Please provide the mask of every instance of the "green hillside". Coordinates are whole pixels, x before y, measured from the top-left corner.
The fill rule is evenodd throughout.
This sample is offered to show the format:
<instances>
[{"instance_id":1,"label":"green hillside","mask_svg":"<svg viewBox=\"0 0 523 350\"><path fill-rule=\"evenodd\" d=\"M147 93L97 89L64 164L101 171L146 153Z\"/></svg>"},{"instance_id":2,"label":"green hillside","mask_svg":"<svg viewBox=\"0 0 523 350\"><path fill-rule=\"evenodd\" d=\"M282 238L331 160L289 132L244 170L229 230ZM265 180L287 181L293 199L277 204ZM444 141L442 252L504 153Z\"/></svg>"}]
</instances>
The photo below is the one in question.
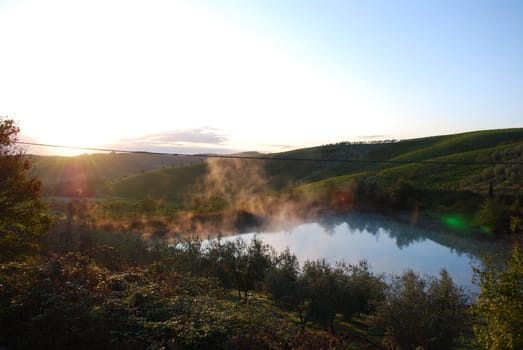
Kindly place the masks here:
<instances>
[{"instance_id":1,"label":"green hillside","mask_svg":"<svg viewBox=\"0 0 523 350\"><path fill-rule=\"evenodd\" d=\"M342 143L277 154L278 157L311 158L326 160L333 160L333 162L292 162L274 161L267 164L267 170L275 184L304 184L342 176L349 178L371 176L377 176L384 184L391 185L399 179L406 179L421 187L458 190L486 191L490 183L504 190L510 191L521 188L523 169L521 164L499 165L487 164L497 162L505 163L516 162L523 163L523 129L508 129L506 130L493 130L407 140L396 142L373 144L356 144ZM460 163L481 162L486 163L480 165L460 164L397 164L392 162L411 162L421 162ZM350 159L362 161L352 163L336 162L336 160ZM392 161L381 163L378 161Z\"/></svg>"},{"instance_id":2,"label":"green hillside","mask_svg":"<svg viewBox=\"0 0 523 350\"><path fill-rule=\"evenodd\" d=\"M205 164L196 164L194 165L180 166L172 168L161 168L123 178L110 183L108 187L110 194L122 197L137 199L141 199L147 196L170 199L182 199L192 195L194 193L196 184L202 179L205 174L207 168Z\"/></svg>"},{"instance_id":3,"label":"green hillside","mask_svg":"<svg viewBox=\"0 0 523 350\"><path fill-rule=\"evenodd\" d=\"M32 176L38 176L43 185L44 194L53 195L78 196L94 196L110 181L136 174L141 174L147 171L160 168L170 168L181 165L197 163L201 163L201 159L193 157L178 157L167 155L118 153L114 154L85 154L73 157L53 156L30 156L33 166L30 171Z\"/></svg>"},{"instance_id":4,"label":"green hillside","mask_svg":"<svg viewBox=\"0 0 523 350\"><path fill-rule=\"evenodd\" d=\"M383 186L392 186L400 179L408 181L416 187L434 190L468 191L485 194L493 185L498 193L520 194L523 176L523 128L491 130L378 143L355 143L345 142L267 155L253 152L241 155L252 157L278 158L274 160L259 160L245 159L232 176L241 179L251 167L259 167L254 171L263 177L265 186L269 189L278 191L306 186L322 187L326 182L332 187L352 180L375 179ZM150 196L168 199L178 199L202 191L202 182L208 171L201 158L143 154L94 154L75 157L34 157L33 174L40 176L47 194L83 195L108 194L119 197L136 199ZM442 164L426 164L420 163L402 164L409 161L420 162L438 162ZM319 161L299 161L299 159L313 159ZM462 163L479 162L483 164L458 164Z\"/></svg>"}]
</instances>

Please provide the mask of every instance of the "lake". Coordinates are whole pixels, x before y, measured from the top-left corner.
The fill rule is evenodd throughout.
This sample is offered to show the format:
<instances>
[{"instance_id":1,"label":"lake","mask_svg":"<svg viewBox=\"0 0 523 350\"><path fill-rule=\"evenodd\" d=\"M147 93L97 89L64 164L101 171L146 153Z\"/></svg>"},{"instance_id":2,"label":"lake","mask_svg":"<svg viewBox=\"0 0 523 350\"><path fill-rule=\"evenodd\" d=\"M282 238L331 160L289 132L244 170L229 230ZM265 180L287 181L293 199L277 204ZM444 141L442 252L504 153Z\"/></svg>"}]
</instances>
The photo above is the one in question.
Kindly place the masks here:
<instances>
[{"instance_id":1,"label":"lake","mask_svg":"<svg viewBox=\"0 0 523 350\"><path fill-rule=\"evenodd\" d=\"M400 274L408 268L422 274L438 275L440 270L444 268L449 272L455 283L470 293L478 293L478 288L472 284L472 264L478 264L480 254L493 252L500 249L506 249L502 243L482 238L468 232L456 230L440 225L432 225L428 228L396 220L390 217L366 214L347 214L349 215L332 216L316 220L280 225L258 232L251 232L225 238L229 240L239 237L248 240L255 236L273 247L279 253L288 247L299 259L301 264L306 261L324 258L332 264L342 260L353 265L363 259L367 260L376 274L384 273L386 277L392 274Z\"/></svg>"}]
</instances>

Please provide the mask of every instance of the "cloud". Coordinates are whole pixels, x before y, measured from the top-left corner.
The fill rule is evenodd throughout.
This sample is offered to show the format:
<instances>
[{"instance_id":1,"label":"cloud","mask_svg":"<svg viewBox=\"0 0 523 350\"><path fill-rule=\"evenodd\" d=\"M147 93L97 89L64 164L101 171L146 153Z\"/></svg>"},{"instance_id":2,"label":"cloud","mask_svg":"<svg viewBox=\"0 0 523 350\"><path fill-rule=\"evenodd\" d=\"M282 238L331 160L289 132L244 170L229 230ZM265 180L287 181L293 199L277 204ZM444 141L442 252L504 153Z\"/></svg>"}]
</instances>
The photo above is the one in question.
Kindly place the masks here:
<instances>
[{"instance_id":1,"label":"cloud","mask_svg":"<svg viewBox=\"0 0 523 350\"><path fill-rule=\"evenodd\" d=\"M122 139L110 146L131 151L144 151L168 153L185 153L189 154L218 153L231 153L243 151L229 146L229 136L220 132L222 130L211 127L201 127L199 128L193 128L173 130L131 138Z\"/></svg>"},{"instance_id":2,"label":"cloud","mask_svg":"<svg viewBox=\"0 0 523 350\"><path fill-rule=\"evenodd\" d=\"M361 135L357 138L364 140L384 140L391 137L389 136L391 135Z\"/></svg>"},{"instance_id":3,"label":"cloud","mask_svg":"<svg viewBox=\"0 0 523 350\"><path fill-rule=\"evenodd\" d=\"M173 142L180 143L219 144L223 144L228 141L228 137L224 135L217 132L216 133L217 129L205 128L194 128L190 129L178 130L169 131L149 136L149 139L154 142L161 143L169 143Z\"/></svg>"},{"instance_id":4,"label":"cloud","mask_svg":"<svg viewBox=\"0 0 523 350\"><path fill-rule=\"evenodd\" d=\"M262 146L273 148L287 149L291 148L295 148L297 147L292 145L286 144L271 144L263 143Z\"/></svg>"},{"instance_id":5,"label":"cloud","mask_svg":"<svg viewBox=\"0 0 523 350\"><path fill-rule=\"evenodd\" d=\"M227 135L219 133L219 129L209 128L192 128L190 129L173 130L160 133L122 140L124 143L130 143L153 146L185 145L186 144L224 145L230 140Z\"/></svg>"}]
</instances>

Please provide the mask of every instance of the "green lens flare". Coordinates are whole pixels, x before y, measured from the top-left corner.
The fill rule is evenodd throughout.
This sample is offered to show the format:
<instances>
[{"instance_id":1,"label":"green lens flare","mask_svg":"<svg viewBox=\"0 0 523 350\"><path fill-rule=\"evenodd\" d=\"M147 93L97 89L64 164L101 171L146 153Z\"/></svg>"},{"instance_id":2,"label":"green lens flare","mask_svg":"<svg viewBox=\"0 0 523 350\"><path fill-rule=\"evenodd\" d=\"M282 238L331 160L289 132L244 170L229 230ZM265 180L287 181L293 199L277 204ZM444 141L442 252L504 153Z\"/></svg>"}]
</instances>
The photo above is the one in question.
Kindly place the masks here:
<instances>
[{"instance_id":1,"label":"green lens flare","mask_svg":"<svg viewBox=\"0 0 523 350\"><path fill-rule=\"evenodd\" d=\"M475 229L470 225L469 221L458 215L445 215L441 217L442 222L451 228L457 230L462 230ZM479 226L479 232L484 235L488 236L492 236L492 229L487 226Z\"/></svg>"},{"instance_id":2,"label":"green lens flare","mask_svg":"<svg viewBox=\"0 0 523 350\"><path fill-rule=\"evenodd\" d=\"M454 215L446 215L448 216L443 216L441 219L445 224L455 229L465 229L469 227L468 223L462 217Z\"/></svg>"}]
</instances>

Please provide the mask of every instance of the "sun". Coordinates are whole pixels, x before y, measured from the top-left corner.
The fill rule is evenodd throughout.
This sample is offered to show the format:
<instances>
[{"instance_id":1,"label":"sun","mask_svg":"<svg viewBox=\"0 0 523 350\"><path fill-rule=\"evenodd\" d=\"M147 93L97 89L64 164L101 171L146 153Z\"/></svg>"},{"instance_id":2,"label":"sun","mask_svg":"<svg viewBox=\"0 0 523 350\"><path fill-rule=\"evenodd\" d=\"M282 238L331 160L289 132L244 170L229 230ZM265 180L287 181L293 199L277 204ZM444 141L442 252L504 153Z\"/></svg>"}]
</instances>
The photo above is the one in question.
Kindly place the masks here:
<instances>
[{"instance_id":1,"label":"sun","mask_svg":"<svg viewBox=\"0 0 523 350\"><path fill-rule=\"evenodd\" d=\"M97 152L94 150L89 150L88 148L98 149L106 147L110 142L110 140L102 134L93 130L77 131L62 129L54 131L48 130L37 136L30 139L37 143L51 146L39 146L38 153L69 156L73 156L85 153L90 153Z\"/></svg>"}]
</instances>

